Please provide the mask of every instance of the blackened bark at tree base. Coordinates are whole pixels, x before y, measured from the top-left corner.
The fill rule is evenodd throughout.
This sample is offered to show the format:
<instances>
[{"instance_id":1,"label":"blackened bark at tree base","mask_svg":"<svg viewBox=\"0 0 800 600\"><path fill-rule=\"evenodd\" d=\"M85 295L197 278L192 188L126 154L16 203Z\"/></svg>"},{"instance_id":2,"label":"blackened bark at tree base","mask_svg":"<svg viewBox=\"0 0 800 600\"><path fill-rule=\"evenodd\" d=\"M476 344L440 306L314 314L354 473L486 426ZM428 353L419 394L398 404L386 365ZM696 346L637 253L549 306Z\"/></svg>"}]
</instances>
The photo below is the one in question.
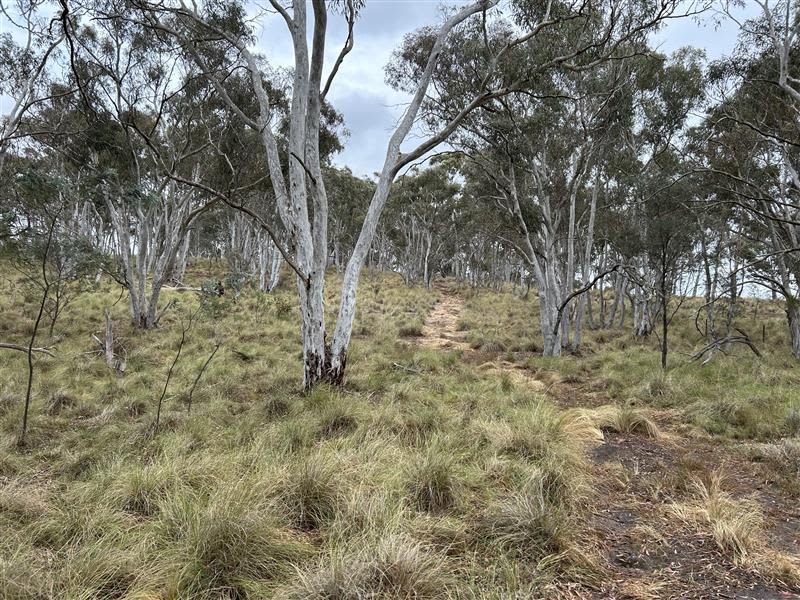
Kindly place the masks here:
<instances>
[{"instance_id":1,"label":"blackened bark at tree base","mask_svg":"<svg viewBox=\"0 0 800 600\"><path fill-rule=\"evenodd\" d=\"M346 351L341 351L335 361L330 345L326 344L324 357L314 352L304 352L304 391L309 392L319 383L326 383L333 386L339 386L343 384L344 380L347 361L347 355Z\"/></svg>"}]
</instances>

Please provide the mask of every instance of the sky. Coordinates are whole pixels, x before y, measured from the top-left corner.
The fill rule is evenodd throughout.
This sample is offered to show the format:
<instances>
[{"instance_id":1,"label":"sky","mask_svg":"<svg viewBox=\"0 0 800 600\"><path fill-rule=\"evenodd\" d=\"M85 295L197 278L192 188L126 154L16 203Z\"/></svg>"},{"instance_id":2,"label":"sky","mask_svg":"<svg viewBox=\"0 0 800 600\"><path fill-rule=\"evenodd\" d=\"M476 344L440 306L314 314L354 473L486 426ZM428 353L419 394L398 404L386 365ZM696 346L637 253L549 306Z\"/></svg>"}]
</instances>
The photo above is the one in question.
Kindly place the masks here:
<instances>
[{"instance_id":1,"label":"sky","mask_svg":"<svg viewBox=\"0 0 800 600\"><path fill-rule=\"evenodd\" d=\"M466 4L466 0L367 0L356 24L354 49L346 58L327 99L343 114L349 135L343 151L333 158L336 165L349 167L358 176L370 176L381 169L389 137L408 99L406 95L390 88L384 81L384 68L405 35L423 26L441 23L443 6L453 7ZM731 51L736 43L737 25L730 20L715 18L712 13L700 18L672 19L665 28L654 35L653 43L661 52L670 53L686 44L705 49L708 59L715 59ZM272 65L289 67L293 64L291 43L283 20L273 12L259 19L258 50L266 56ZM333 16L329 21L329 33L326 48L326 63L328 67L333 63L346 37L344 18ZM740 18L757 15L758 6L752 0L745 0L745 7L735 15ZM0 14L0 33L14 31ZM5 114L10 100L0 94L0 113ZM404 147L416 145L412 134Z\"/></svg>"},{"instance_id":2,"label":"sky","mask_svg":"<svg viewBox=\"0 0 800 600\"><path fill-rule=\"evenodd\" d=\"M389 62L393 50L399 46L405 34L424 26L441 22L442 1L438 0L368 0L356 24L354 49L347 57L329 94L329 100L344 116L350 136L345 145L345 150L333 159L336 164L349 167L358 176L370 176L381 168L385 154L387 141L408 97L390 88L384 81L384 66ZM690 45L704 49L709 59L715 59L731 51L735 45L737 26L729 20L715 19L710 14L700 19L688 18L670 21L664 29L654 35L653 44L662 52L669 53L683 46ZM273 64L287 66L292 64L291 44L283 21L275 15L270 15L263 20L264 26L260 32L259 48ZM326 64L331 66L346 36L343 18L332 18L329 24ZM749 2L736 16L754 16L757 6ZM459 0L448 0L446 4L452 6L467 3Z\"/></svg>"}]
</instances>

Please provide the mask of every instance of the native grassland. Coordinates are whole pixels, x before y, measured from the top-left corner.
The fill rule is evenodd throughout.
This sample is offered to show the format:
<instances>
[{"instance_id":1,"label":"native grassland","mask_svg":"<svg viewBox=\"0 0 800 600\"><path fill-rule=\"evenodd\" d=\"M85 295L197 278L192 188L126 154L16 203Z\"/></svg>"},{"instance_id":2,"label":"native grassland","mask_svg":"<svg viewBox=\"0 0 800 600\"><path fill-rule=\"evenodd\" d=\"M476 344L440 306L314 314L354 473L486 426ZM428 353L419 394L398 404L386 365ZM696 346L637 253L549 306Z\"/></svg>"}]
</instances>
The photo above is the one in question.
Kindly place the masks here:
<instances>
[{"instance_id":1,"label":"native grassland","mask_svg":"<svg viewBox=\"0 0 800 600\"><path fill-rule=\"evenodd\" d=\"M785 475L793 437L800 427L796 368L789 359L777 307L749 302L741 326L756 331L766 323L765 359L757 360L740 350L701 366L684 364L696 337L687 311L676 318L673 371L660 375L654 339L636 343L625 330L589 331L584 353L548 361L537 355L536 302L505 293L403 287L399 275L367 274L361 282L358 316L345 386L300 393L299 321L291 285L269 297L245 286L241 293L203 299L197 293L166 293L175 303L155 331L136 331L129 323L125 299L107 283L78 297L67 309L54 330L55 358L37 356L29 436L24 448L17 445L26 377L26 355L8 351L0 354L0 597L5 599L186 598L460 598L545 597L602 590L613 568L594 517L609 486L625 486L625 467L599 468L594 454L605 433L653 439L663 435L657 411L667 410L679 429L718 439L749 438L747 461L763 460ZM663 514L709 536L734 564L762 553L764 528L749 505L707 476L718 464L692 468L690 485L676 485ZM426 349L419 341L426 317L444 293L465 298L457 327L473 349ZM1 338L24 343L37 298L6 273L0 293ZM102 336L104 308L111 308L118 354L127 360L122 376L107 367L91 334ZM158 431L153 427L168 372L189 319L193 319L165 395ZM791 563L761 570L785 587L793 586ZM221 347L196 386L189 411L188 392L216 343ZM197 266L187 281L197 285L215 269Z\"/></svg>"}]
</instances>

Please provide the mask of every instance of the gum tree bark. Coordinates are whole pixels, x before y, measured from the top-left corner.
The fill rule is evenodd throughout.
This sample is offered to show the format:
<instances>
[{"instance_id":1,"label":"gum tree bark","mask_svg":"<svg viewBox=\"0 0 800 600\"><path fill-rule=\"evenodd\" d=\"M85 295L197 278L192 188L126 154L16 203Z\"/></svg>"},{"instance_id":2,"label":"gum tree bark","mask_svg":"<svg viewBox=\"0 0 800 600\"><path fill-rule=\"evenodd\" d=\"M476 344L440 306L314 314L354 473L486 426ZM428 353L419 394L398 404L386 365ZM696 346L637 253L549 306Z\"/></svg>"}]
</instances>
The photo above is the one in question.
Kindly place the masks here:
<instances>
[{"instance_id":1,"label":"gum tree bark","mask_svg":"<svg viewBox=\"0 0 800 600\"><path fill-rule=\"evenodd\" d=\"M593 17L596 10L606 10L608 18L594 39L579 38L576 47L561 55L544 59L537 69L543 71L576 59L601 44L604 51L602 57L581 66L586 68L604 61L626 41L651 27L673 11L677 0L666 0L647 16L627 13L615 2L600 7L590 3L576 3L573 13L555 15L554 2L546 2L537 22L504 39L497 51L491 50L473 92L459 97L457 109L411 151L403 152L401 148L418 119L450 33L466 20L494 8L500 0L475 0L452 13L432 35L410 89L410 100L389 139L383 165L355 245L344 269L336 324L329 338L326 333L323 295L327 262L328 204L319 151L321 105L342 62L353 46L353 26L360 1L354 0L295 2L289 8L278 0L268 0L272 9L284 22L292 42L294 58L290 108L288 116L288 142L285 153L280 152L275 131L276 120L258 60L249 47L247 26L233 12L220 19L210 18L195 4L180 0L175 4L137 0L137 14L127 17L174 37L231 110L261 137L286 244L281 253L295 272L301 320L305 390L324 380L336 384L343 380L356 310L357 289L361 272L369 256L391 186L400 170L446 141L472 112L494 100L524 88L531 74L510 83L498 76L498 64L513 49L524 45L544 30L579 17ZM240 59L247 71L257 107L257 116L250 116L229 94L224 81L228 70L210 66L200 46L211 41L214 52L227 43L233 67L238 69ZM323 72L328 15L333 6L344 11L348 26L348 37L323 84ZM271 234L276 245L284 242ZM231 21L238 24L226 29Z\"/></svg>"},{"instance_id":2,"label":"gum tree bark","mask_svg":"<svg viewBox=\"0 0 800 600\"><path fill-rule=\"evenodd\" d=\"M196 216L205 210L205 206L192 209L192 193L179 190L174 182L169 182L158 201L134 206L116 199L108 188L104 193L106 205L116 237L115 251L122 267L123 282L129 293L129 306L132 320L137 327L150 330L156 326L159 318L158 305L161 290L169 281L173 274L180 247L190 225Z\"/></svg>"},{"instance_id":3,"label":"gum tree bark","mask_svg":"<svg viewBox=\"0 0 800 600\"><path fill-rule=\"evenodd\" d=\"M382 169L352 254L345 267L336 326L329 340L326 333L324 309L324 291L327 254L328 202L319 154L321 106L343 59L352 47L352 29L356 14L355 2L349 0L344 3L350 34L327 79L323 85L324 58L329 6L324 0L313 0L311 16L306 2L297 2L288 10L276 0L270 0L271 6L284 20L292 41L294 56L294 67L285 170L274 129L273 110L257 59L241 34L221 28L198 12L196 6L181 3L179 8L169 8L161 4L141 4L144 23L176 37L185 43L193 60L214 86L220 96L245 123L260 133L280 217L286 236L287 246L281 254L292 257L291 265L296 274L304 364L303 387L308 390L321 380L336 384L343 380L355 314L359 276L367 258L393 181L401 168L422 156L447 138L470 112L497 97L506 94L508 90L479 90L473 99L467 99L463 112L407 154L400 149L416 121L447 38L453 29L470 17L494 7L500 0L477 0L450 16L439 29L414 93L389 141ZM227 93L223 83L208 66L200 53L194 51L185 31L172 28L159 18L167 12L193 26L198 38L208 34L225 41L241 56L248 71L258 109L257 118L249 117ZM276 245L283 242L271 235ZM313 17L313 25L309 27L309 16ZM311 29L311 47L307 36Z\"/></svg>"},{"instance_id":4,"label":"gum tree bark","mask_svg":"<svg viewBox=\"0 0 800 600\"><path fill-rule=\"evenodd\" d=\"M582 283L584 286L588 283L590 278L591 254L594 242L594 230L599 183L599 177L596 177L591 194L589 220L587 228L582 268ZM572 349L575 350L580 346L582 339L582 326L586 304L591 292L591 290L585 294L581 294L578 300L575 318L575 322L574 337L572 343Z\"/></svg>"}]
</instances>

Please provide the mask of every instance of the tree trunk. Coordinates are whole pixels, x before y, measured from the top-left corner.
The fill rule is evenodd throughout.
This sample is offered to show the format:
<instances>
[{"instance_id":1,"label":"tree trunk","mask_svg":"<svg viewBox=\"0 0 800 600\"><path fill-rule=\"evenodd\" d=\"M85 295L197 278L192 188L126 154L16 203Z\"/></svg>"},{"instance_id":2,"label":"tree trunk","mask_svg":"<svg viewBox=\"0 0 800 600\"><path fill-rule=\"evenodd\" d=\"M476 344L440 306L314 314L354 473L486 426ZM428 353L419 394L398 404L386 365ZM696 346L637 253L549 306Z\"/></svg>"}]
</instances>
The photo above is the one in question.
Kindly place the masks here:
<instances>
[{"instance_id":1,"label":"tree trunk","mask_svg":"<svg viewBox=\"0 0 800 600\"><path fill-rule=\"evenodd\" d=\"M667 308L669 299L667 281L667 257L666 248L662 248L662 264L660 281L661 283L661 319L662 323L661 364L662 370L666 372L667 366L668 344L668 331L669 321Z\"/></svg>"},{"instance_id":2,"label":"tree trunk","mask_svg":"<svg viewBox=\"0 0 800 600\"><path fill-rule=\"evenodd\" d=\"M599 182L599 177L596 177L593 187L591 197L589 220L587 230L582 269L582 282L585 287L589 283L590 279L591 252L593 245L594 228ZM586 305L591 293L591 288L579 297L575 318L575 330L572 348L576 351L582 342L582 325Z\"/></svg>"},{"instance_id":3,"label":"tree trunk","mask_svg":"<svg viewBox=\"0 0 800 600\"><path fill-rule=\"evenodd\" d=\"M800 359L800 301L795 298L787 298L787 304L786 311L792 349L792 353L795 358Z\"/></svg>"},{"instance_id":4,"label":"tree trunk","mask_svg":"<svg viewBox=\"0 0 800 600\"><path fill-rule=\"evenodd\" d=\"M650 299L641 288L637 288L633 296L633 310L634 328L633 332L635 337L644 337L649 336L652 331L653 325L653 320L652 309Z\"/></svg>"}]
</instances>

